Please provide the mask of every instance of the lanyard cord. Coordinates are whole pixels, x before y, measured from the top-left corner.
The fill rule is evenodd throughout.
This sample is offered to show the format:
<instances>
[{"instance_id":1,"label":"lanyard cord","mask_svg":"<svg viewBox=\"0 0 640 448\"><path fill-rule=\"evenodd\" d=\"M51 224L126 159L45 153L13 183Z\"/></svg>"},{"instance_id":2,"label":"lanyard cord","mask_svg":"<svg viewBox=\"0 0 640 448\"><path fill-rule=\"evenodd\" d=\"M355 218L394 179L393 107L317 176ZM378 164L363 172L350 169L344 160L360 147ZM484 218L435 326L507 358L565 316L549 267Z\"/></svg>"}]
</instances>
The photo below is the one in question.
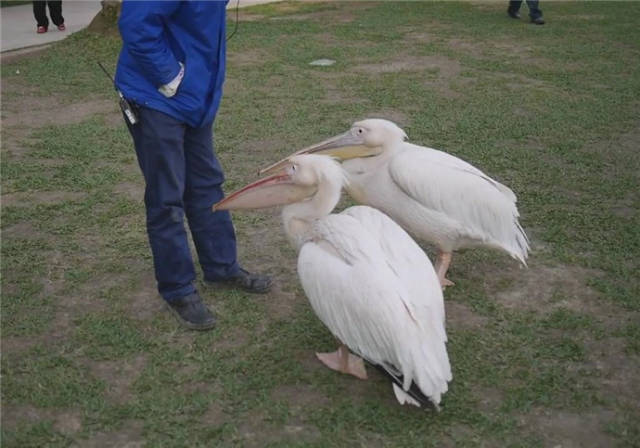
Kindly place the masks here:
<instances>
[{"instance_id":1,"label":"lanyard cord","mask_svg":"<svg viewBox=\"0 0 640 448\"><path fill-rule=\"evenodd\" d=\"M238 21L239 5L239 1L241 0L237 0L236 3L236 16L234 28L231 34L227 37L227 41L231 39L235 34L238 28Z\"/></svg>"}]
</instances>

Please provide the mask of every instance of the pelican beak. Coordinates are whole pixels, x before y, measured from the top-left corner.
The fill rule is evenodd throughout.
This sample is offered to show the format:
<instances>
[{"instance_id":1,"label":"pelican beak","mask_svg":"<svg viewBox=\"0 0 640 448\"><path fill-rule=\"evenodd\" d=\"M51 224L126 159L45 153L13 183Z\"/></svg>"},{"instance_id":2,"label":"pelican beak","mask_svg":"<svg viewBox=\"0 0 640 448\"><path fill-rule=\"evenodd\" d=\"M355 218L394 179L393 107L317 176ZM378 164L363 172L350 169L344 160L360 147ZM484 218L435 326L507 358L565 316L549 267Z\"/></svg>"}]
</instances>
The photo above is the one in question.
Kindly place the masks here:
<instances>
[{"instance_id":1,"label":"pelican beak","mask_svg":"<svg viewBox=\"0 0 640 448\"><path fill-rule=\"evenodd\" d=\"M287 167L276 174L263 178L248 185L238 190L212 206L212 211L226 210L257 209L289 204L302 201L316 193L316 186L301 185L294 183Z\"/></svg>"},{"instance_id":2,"label":"pelican beak","mask_svg":"<svg viewBox=\"0 0 640 448\"><path fill-rule=\"evenodd\" d=\"M378 155L381 151L381 147L370 147L365 145L362 138L351 131L344 133L298 151L283 159L259 171L259 174L273 173L274 171L279 169L287 163L290 157L303 154L308 154L327 155L335 158L342 162L349 159Z\"/></svg>"}]
</instances>

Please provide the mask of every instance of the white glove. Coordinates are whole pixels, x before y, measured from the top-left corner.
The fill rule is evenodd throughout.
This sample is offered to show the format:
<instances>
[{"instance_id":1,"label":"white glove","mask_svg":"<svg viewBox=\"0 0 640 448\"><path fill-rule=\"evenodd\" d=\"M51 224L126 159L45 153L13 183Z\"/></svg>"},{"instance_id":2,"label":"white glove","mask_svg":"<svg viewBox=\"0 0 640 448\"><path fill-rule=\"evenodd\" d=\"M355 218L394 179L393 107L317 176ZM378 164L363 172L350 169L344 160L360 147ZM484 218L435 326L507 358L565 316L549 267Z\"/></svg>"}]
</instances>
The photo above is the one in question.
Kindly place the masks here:
<instances>
[{"instance_id":1,"label":"white glove","mask_svg":"<svg viewBox=\"0 0 640 448\"><path fill-rule=\"evenodd\" d=\"M158 90L162 95L168 98L173 97L177 92L179 86L184 76L184 63L179 62L180 67L180 71L176 77L171 81L167 84L161 86Z\"/></svg>"}]
</instances>

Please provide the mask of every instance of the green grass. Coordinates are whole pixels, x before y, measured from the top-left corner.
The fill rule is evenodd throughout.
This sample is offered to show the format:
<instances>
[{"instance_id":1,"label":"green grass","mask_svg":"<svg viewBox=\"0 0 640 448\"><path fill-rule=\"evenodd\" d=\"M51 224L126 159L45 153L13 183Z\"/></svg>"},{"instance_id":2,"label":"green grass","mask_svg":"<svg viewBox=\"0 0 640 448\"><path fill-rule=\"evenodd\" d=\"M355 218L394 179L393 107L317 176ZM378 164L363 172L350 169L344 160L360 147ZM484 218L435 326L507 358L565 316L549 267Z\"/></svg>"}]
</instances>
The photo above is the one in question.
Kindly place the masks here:
<instances>
[{"instance_id":1,"label":"green grass","mask_svg":"<svg viewBox=\"0 0 640 448\"><path fill-rule=\"evenodd\" d=\"M104 112L68 122L59 118L46 125L3 126L2 175L2 436L4 446L78 446L102 440L144 441L149 446L571 446L640 446L637 372L640 367L640 262L638 93L640 85L638 17L639 3L545 3L546 26L540 27L507 19L504 5L441 2L359 3L286 3L257 6L241 12L238 32L228 43L229 60L225 96L216 121L216 150L227 172L227 191L254 180L256 169L303 146L342 132L355 120L372 115L394 117L416 143L444 149L475 164L517 191L523 225L534 241L529 270L519 270L507 256L484 250L463 252L454 258L451 275L457 286L446 291L446 301L468 311L471 321L452 313L448 318L449 350L454 377L438 414L396 405L388 382L374 371L366 383L320 368L312 352L334 348L334 340L310 310L295 274L295 253L285 242L277 216L267 212L234 215L243 263L275 273L280 289L266 297L202 289L203 297L217 310L219 325L209 333L193 333L179 329L154 292L152 265L145 232L141 178L125 124L114 126ZM120 41L79 32L39 54L2 63L3 119L17 110L27 114L22 92L67 106L115 96L95 61L114 68ZM333 67L314 67L307 64L317 58L335 58ZM69 413L81 423L72 431L62 423ZM403 63L400 70L388 70L389 62Z\"/></svg>"},{"instance_id":2,"label":"green grass","mask_svg":"<svg viewBox=\"0 0 640 448\"><path fill-rule=\"evenodd\" d=\"M32 3L31 1L27 0L0 0L0 8L10 7L11 6L15 6Z\"/></svg>"}]
</instances>

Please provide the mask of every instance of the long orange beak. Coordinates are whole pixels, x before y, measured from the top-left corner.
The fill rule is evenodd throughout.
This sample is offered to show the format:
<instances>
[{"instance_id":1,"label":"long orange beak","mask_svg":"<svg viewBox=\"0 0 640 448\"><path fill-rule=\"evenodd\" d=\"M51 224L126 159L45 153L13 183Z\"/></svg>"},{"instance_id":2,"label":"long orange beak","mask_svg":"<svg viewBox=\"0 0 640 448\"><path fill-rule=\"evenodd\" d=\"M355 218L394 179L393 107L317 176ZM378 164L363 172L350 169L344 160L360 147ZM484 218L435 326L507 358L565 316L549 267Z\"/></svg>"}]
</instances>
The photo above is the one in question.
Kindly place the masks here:
<instances>
[{"instance_id":1,"label":"long orange beak","mask_svg":"<svg viewBox=\"0 0 640 448\"><path fill-rule=\"evenodd\" d=\"M219 202L212 206L213 211L226 210L257 209L289 204L302 201L316 193L316 186L299 185L295 183L292 178L287 169L283 169L277 174L263 178L248 185L238 190Z\"/></svg>"},{"instance_id":2,"label":"long orange beak","mask_svg":"<svg viewBox=\"0 0 640 448\"><path fill-rule=\"evenodd\" d=\"M341 134L298 151L275 163L259 171L259 174L273 173L287 164L290 158L297 155L306 154L328 155L342 161L354 158L362 157L366 157L379 154L382 148L377 147L366 147L361 137L352 133L352 130L348 132Z\"/></svg>"}]
</instances>

